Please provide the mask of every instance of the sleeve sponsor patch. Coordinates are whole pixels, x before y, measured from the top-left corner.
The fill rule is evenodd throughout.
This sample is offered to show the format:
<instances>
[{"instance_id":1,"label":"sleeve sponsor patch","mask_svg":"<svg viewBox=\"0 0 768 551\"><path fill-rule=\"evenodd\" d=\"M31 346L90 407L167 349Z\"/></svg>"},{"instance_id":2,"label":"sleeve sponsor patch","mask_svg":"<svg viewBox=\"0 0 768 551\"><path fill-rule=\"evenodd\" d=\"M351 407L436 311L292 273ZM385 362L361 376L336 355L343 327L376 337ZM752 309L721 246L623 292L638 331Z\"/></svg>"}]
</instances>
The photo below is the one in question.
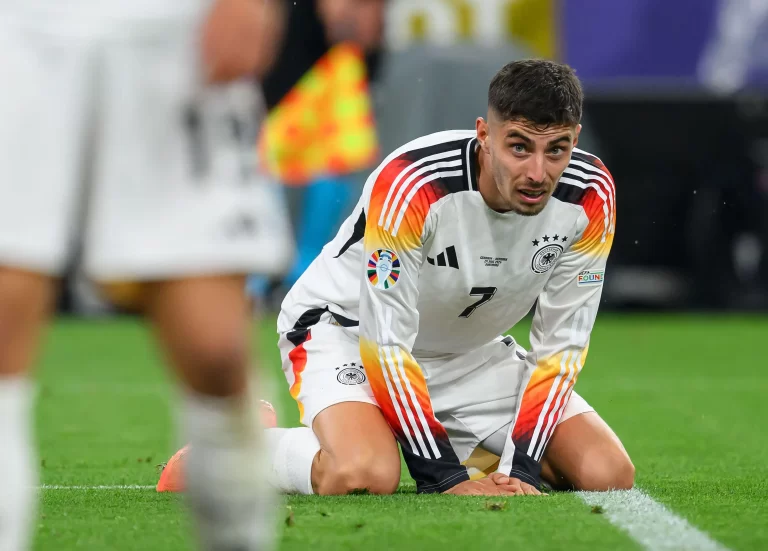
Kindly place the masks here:
<instances>
[{"instance_id":1,"label":"sleeve sponsor patch","mask_svg":"<svg viewBox=\"0 0 768 551\"><path fill-rule=\"evenodd\" d=\"M400 274L400 261L396 253L387 249L377 249L369 258L367 266L367 275L370 282L375 288L385 290L394 286L398 281Z\"/></svg>"},{"instance_id":2,"label":"sleeve sponsor patch","mask_svg":"<svg viewBox=\"0 0 768 551\"><path fill-rule=\"evenodd\" d=\"M604 270L585 270L578 274L577 279L577 284L579 287L588 286L593 286L602 285L605 278L605 274Z\"/></svg>"}]
</instances>

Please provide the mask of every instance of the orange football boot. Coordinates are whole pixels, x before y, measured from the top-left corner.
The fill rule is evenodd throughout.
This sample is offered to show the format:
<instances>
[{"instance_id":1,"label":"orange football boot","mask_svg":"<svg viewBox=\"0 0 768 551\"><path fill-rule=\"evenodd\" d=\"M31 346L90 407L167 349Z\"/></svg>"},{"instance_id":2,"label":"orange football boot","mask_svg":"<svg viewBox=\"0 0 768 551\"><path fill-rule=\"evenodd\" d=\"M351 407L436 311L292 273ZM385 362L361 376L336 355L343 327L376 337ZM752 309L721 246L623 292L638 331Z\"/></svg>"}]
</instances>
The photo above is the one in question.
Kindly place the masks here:
<instances>
[{"instance_id":1,"label":"orange football boot","mask_svg":"<svg viewBox=\"0 0 768 551\"><path fill-rule=\"evenodd\" d=\"M163 467L158 484L156 488L157 492L172 492L176 493L184 491L184 457L189 449L189 444L174 454L170 459ZM261 413L262 423L265 428L275 428L277 425L277 416L274 407L267 401L261 400Z\"/></svg>"}]
</instances>

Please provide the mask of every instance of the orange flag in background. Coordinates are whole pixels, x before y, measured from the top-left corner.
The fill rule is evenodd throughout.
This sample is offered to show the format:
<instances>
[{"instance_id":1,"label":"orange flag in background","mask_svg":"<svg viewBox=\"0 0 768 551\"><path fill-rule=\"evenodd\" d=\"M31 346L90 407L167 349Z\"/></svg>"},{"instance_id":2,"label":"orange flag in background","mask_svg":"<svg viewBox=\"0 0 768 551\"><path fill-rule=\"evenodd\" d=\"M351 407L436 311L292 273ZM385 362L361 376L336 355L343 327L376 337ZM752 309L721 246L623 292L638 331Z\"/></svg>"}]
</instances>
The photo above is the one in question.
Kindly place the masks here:
<instances>
[{"instance_id":1,"label":"orange flag in background","mask_svg":"<svg viewBox=\"0 0 768 551\"><path fill-rule=\"evenodd\" d=\"M297 83L294 87L268 115L259 140L259 152L263 165L268 172L288 185L303 185L318 177L345 174L367 168L376 161L379 151L364 59L361 51L354 44L342 43L331 48Z\"/></svg>"}]
</instances>

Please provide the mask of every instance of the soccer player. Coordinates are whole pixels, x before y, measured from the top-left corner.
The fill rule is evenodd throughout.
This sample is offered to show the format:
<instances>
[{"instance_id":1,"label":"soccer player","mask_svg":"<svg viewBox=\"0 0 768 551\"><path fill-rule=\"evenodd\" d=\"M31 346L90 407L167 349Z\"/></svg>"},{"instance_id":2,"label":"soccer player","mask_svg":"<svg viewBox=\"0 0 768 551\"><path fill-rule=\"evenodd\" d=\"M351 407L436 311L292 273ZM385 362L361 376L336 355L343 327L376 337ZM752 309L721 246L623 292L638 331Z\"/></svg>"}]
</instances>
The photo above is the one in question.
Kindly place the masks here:
<instances>
[{"instance_id":1,"label":"soccer player","mask_svg":"<svg viewBox=\"0 0 768 551\"><path fill-rule=\"evenodd\" d=\"M283 256L284 240L268 233L273 224L261 205L263 192L252 175L256 98L250 75L265 71L281 25L280 0L11 0L0 7L0 295L0 550L18 551L26 548L32 525L37 481L31 431L33 389L28 377L55 296L55 280L68 266L72 244L82 231L82 253L87 273L104 283L131 282L132 297L143 304L184 387L180 417L184 438L193 445L187 457L188 496L204 548L214 550L255 550L270 545L270 498L261 474L260 436L249 377L248 328L249 313L244 292L244 273L269 270Z\"/></svg>"},{"instance_id":2,"label":"soccer player","mask_svg":"<svg viewBox=\"0 0 768 551\"><path fill-rule=\"evenodd\" d=\"M462 494L539 493L542 478L553 486L593 490L632 487L635 469L617 436L573 388L586 359L591 332L598 309L616 222L616 201L613 177L597 157L577 148L583 97L580 82L569 67L549 61L525 60L505 65L490 82L487 120L477 119L475 130L441 132L416 139L390 154L368 179L358 204L339 232L290 291L277 321L284 371L306 428L267 430L274 483L287 492L341 494L363 487L374 493L393 493L400 479L399 444L418 491ZM471 481L463 463L478 446L502 457L496 474ZM511 337L500 336L523 319L536 303L530 335L531 349L526 351Z\"/></svg>"},{"instance_id":3,"label":"soccer player","mask_svg":"<svg viewBox=\"0 0 768 551\"><path fill-rule=\"evenodd\" d=\"M277 323L284 371L305 427L265 431L272 467L271 482L284 492L344 494L359 488L382 494L394 492L400 480L399 444L418 491L464 494L539 494L542 478L552 487L591 490L632 488L635 469L617 436L573 388L585 361L605 276L605 267L615 230L616 197L613 177L598 158L577 148L583 97L580 83L569 67L548 61L526 60L507 64L490 82L487 120L477 119L475 131L446 131L419 138L394 151L371 175L351 216L287 295ZM476 449L500 456L499 467L489 476L472 481L464 464ZM526 351L504 332L519 323L536 303L530 336L531 350Z\"/></svg>"}]
</instances>

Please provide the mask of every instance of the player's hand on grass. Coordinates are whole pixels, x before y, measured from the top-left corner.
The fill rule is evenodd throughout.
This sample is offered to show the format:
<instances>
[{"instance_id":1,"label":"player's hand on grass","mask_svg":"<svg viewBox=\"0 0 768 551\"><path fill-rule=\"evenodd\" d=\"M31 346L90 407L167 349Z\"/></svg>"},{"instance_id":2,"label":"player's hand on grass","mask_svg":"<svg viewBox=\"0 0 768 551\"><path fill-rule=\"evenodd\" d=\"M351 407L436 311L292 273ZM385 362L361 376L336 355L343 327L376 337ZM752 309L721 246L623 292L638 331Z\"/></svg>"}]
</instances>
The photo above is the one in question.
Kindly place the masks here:
<instances>
[{"instance_id":1,"label":"player's hand on grass","mask_svg":"<svg viewBox=\"0 0 768 551\"><path fill-rule=\"evenodd\" d=\"M462 495L491 495L495 496L504 495L515 495L514 489L501 485L496 484L492 479L486 477L481 479L464 481L444 492L445 494Z\"/></svg>"},{"instance_id":2,"label":"player's hand on grass","mask_svg":"<svg viewBox=\"0 0 768 551\"><path fill-rule=\"evenodd\" d=\"M520 479L508 476L501 473L493 473L487 478L493 481L498 487L503 488L514 495L546 495L533 486L522 481Z\"/></svg>"},{"instance_id":3,"label":"player's hand on grass","mask_svg":"<svg viewBox=\"0 0 768 551\"><path fill-rule=\"evenodd\" d=\"M281 5L273 0L216 0L210 10L201 30L201 55L207 81L212 84L230 82L247 76L260 75L266 72L274 57L283 26Z\"/></svg>"}]
</instances>

